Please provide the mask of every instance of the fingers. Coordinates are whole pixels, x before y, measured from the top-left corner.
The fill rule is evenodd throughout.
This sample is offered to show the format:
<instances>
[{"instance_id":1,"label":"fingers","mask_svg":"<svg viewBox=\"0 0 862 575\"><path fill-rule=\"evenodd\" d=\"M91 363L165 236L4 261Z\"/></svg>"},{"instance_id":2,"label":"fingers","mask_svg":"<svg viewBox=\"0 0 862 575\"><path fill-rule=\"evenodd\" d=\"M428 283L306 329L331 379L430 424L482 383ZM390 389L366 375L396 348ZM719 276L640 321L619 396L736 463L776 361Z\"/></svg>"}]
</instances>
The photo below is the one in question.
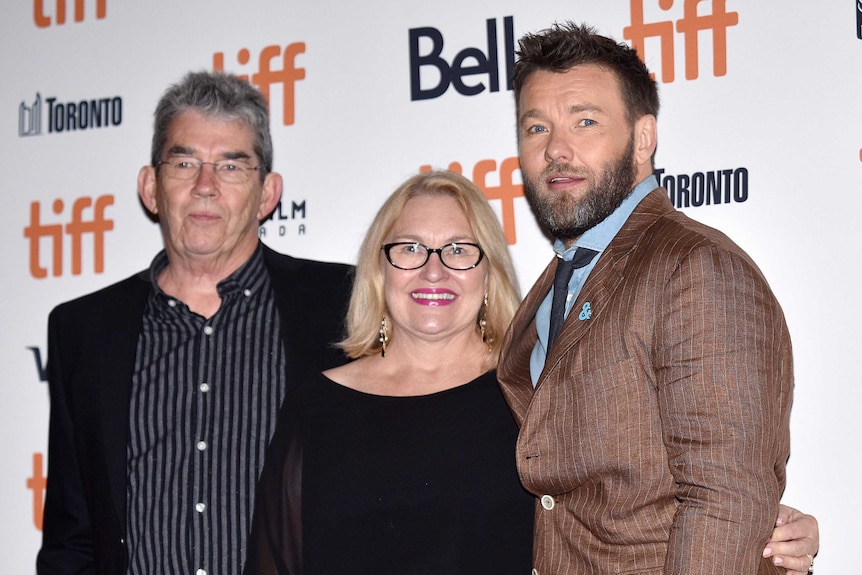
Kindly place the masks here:
<instances>
[{"instance_id":1,"label":"fingers","mask_svg":"<svg viewBox=\"0 0 862 575\"><path fill-rule=\"evenodd\" d=\"M812 516L796 512L795 516L786 517L788 522L774 529L770 540L767 544L767 549L771 549L771 553L765 555L780 555L801 557L809 554L815 556L819 549L819 528L816 519Z\"/></svg>"},{"instance_id":2,"label":"fingers","mask_svg":"<svg viewBox=\"0 0 862 575\"><path fill-rule=\"evenodd\" d=\"M775 557L779 556L786 557L793 557L805 559L806 554L808 554L813 546L810 540L806 539L800 539L788 541L770 541L767 545L764 551L764 556L769 557Z\"/></svg>"},{"instance_id":3,"label":"fingers","mask_svg":"<svg viewBox=\"0 0 862 575\"><path fill-rule=\"evenodd\" d=\"M791 521L794 516L801 514L798 510L783 504L779 504L779 511L778 516L775 523L776 527L783 525Z\"/></svg>"},{"instance_id":4,"label":"fingers","mask_svg":"<svg viewBox=\"0 0 862 575\"><path fill-rule=\"evenodd\" d=\"M773 555L772 559L774 564L786 569L786 575L809 575L809 567L813 566L813 559L810 555L796 556Z\"/></svg>"}]
</instances>

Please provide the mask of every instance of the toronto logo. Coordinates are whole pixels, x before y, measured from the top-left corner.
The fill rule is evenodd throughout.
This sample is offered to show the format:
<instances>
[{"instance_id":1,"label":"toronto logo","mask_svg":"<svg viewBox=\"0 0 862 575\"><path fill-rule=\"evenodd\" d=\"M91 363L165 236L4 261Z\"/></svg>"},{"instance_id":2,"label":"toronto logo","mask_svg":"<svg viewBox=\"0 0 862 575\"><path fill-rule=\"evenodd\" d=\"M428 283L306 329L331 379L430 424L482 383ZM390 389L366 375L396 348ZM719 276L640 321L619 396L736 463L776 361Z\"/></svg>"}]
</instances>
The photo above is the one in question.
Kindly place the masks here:
<instances>
[{"instance_id":1,"label":"toronto logo","mask_svg":"<svg viewBox=\"0 0 862 575\"><path fill-rule=\"evenodd\" d=\"M29 136L41 134L41 111L42 107L41 96L38 92L32 104L21 101L19 108L19 136Z\"/></svg>"},{"instance_id":2,"label":"toronto logo","mask_svg":"<svg viewBox=\"0 0 862 575\"><path fill-rule=\"evenodd\" d=\"M116 96L64 102L55 97L43 98L38 91L32 101L22 101L19 105L18 116L19 136L23 137L43 134L43 125L49 134L121 126L123 118L123 101L120 96ZM46 112L45 117L46 122L43 122L43 112Z\"/></svg>"}]
</instances>

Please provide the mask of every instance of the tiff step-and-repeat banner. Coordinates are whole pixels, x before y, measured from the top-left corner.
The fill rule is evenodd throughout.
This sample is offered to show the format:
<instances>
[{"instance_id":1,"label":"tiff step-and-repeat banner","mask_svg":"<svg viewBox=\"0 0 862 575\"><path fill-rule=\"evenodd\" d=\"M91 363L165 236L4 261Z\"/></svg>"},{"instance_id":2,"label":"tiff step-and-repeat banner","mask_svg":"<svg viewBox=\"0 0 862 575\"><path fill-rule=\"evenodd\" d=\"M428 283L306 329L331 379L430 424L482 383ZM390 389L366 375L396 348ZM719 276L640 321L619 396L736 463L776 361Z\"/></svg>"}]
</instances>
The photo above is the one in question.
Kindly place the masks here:
<instances>
[{"instance_id":1,"label":"tiff step-and-repeat banner","mask_svg":"<svg viewBox=\"0 0 862 575\"><path fill-rule=\"evenodd\" d=\"M862 160L862 4L855 0L744 2L740 0L535 0L531 2L442 0L425 6L391 0L358 2L206 1L25 0L6 4L0 26L0 188L4 207L0 215L4 263L0 342L4 378L0 385L1 545L5 573L32 573L40 538L49 404L45 382L46 318L52 306L123 278L147 266L161 244L158 229L140 205L135 190L137 169L148 162L153 108L162 91L190 69L221 69L240 75L259 87L270 103L277 170L285 177L285 194L276 212L259 228L262 239L275 249L301 257L350 262L375 210L400 181L426 166L454 168L471 178L487 195L503 223L524 293L551 257L551 248L536 226L523 195L516 148L511 75L517 37L564 20L584 21L638 48L660 85L658 174L674 203L693 217L725 231L756 259L784 306L794 341L797 387L792 419L793 443L785 501L819 517L823 539L817 573L858 573L856 519L861 516L858 412L862 404L860 367L859 257Z\"/></svg>"}]
</instances>

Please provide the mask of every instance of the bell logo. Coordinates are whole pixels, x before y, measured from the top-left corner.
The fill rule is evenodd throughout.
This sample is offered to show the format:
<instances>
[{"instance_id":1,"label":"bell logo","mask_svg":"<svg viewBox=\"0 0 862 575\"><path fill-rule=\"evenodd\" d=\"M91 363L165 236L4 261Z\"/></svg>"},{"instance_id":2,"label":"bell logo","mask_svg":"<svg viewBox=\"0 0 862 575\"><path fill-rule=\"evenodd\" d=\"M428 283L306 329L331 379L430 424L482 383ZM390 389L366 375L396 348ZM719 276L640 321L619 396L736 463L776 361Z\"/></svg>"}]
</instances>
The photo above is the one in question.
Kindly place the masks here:
<instances>
[{"instance_id":1,"label":"bell logo","mask_svg":"<svg viewBox=\"0 0 862 575\"><path fill-rule=\"evenodd\" d=\"M45 14L45 0L34 0L34 21L37 27L42 28L47 28L53 24L62 25L66 23L67 0L56 0L53 23L50 15ZM74 5L74 18L75 22L82 22L85 17L84 0L75 0ZM107 0L95 0L96 19L105 19L106 15L106 4Z\"/></svg>"},{"instance_id":2,"label":"bell logo","mask_svg":"<svg viewBox=\"0 0 862 575\"><path fill-rule=\"evenodd\" d=\"M497 171L497 161L490 159L481 160L473 167L472 181L483 193L489 201L500 200L502 225L508 245L513 245L517 242L514 212L514 199L524 196L523 185L514 183L513 174L521 169L518 157L511 157L503 160L499 166L499 185L495 186L487 184L487 176ZM463 175L461 164L457 162L453 162L448 165L448 170ZM421 173L432 171L431 165L424 165L419 168Z\"/></svg>"},{"instance_id":3,"label":"bell logo","mask_svg":"<svg viewBox=\"0 0 862 575\"><path fill-rule=\"evenodd\" d=\"M662 83L672 83L675 77L674 44L674 32L683 34L686 79L691 80L699 77L699 63L698 36L700 31L712 30L713 73L716 78L727 74L727 29L738 24L738 12L726 12L726 0L681 0L683 7L683 17L675 22L671 20L647 23L644 22L644 0L631 0L631 25L623 29L624 38L631 41L632 46L646 62L645 43L646 38L659 38L661 54ZM711 14L698 15L698 5L705 1L711 4ZM674 4L674 0L658 0L659 8L664 11L670 10Z\"/></svg>"},{"instance_id":4,"label":"bell logo","mask_svg":"<svg viewBox=\"0 0 862 575\"><path fill-rule=\"evenodd\" d=\"M432 99L442 96L451 84L460 95L473 96L481 93L487 89L491 92L498 92L500 88L500 68L498 52L498 29L496 19L486 19L486 52L478 47L467 47L457 53L450 64L442 57L444 37L441 31L432 27L422 27L409 30L409 48L411 101ZM505 89L511 91L515 49L513 16L508 16L503 19L504 56L505 66ZM424 84L428 84L429 77L436 84L423 87L423 68L426 69ZM469 82L464 79L472 76L480 77ZM428 51L422 49L430 47Z\"/></svg>"},{"instance_id":5,"label":"bell logo","mask_svg":"<svg viewBox=\"0 0 862 575\"><path fill-rule=\"evenodd\" d=\"M250 75L246 74L237 74L238 77L250 82L256 86L273 109L270 97L270 85L275 84L281 84L283 101L282 110L283 125L287 126L295 124L295 86L296 82L305 78L305 69L296 67L296 56L305 52L305 43L300 42L287 45L282 52L281 45L273 45L267 46L260 52L258 60L258 71ZM224 71L224 53L218 52L213 55L213 71ZM250 50L243 48L237 52L237 62L241 65L247 65L251 58ZM281 55L281 62L279 68L273 69L272 61Z\"/></svg>"},{"instance_id":6,"label":"bell logo","mask_svg":"<svg viewBox=\"0 0 862 575\"><path fill-rule=\"evenodd\" d=\"M30 206L30 224L24 228L24 237L28 239L30 244L29 255L30 273L34 278L41 279L47 277L48 271L41 263L41 246L43 238L49 240L51 255L51 270L53 277L61 276L63 272L63 253L64 233L71 238L72 265L70 270L74 276L82 274L83 238L84 234L92 234L93 258L94 273L104 273L104 237L106 232L113 229L113 220L105 218L105 209L114 204L114 198L111 194L95 198L95 206L91 197L80 197L73 202L71 222L65 224L61 223L43 224L41 220L41 204L33 201ZM64 212L64 202L60 199L56 199L52 204L52 212L58 216ZM85 220L84 212L92 206L92 216Z\"/></svg>"}]
</instances>

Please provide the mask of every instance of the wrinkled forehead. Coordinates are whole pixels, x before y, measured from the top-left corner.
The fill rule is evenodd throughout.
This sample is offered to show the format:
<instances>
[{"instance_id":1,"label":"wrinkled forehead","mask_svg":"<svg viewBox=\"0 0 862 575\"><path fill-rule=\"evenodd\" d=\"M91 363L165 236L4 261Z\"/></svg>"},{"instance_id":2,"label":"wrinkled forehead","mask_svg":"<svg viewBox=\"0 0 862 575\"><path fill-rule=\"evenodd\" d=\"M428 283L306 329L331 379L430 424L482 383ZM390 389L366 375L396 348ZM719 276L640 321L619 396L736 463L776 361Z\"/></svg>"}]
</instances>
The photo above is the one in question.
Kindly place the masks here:
<instances>
[{"instance_id":1,"label":"wrinkled forehead","mask_svg":"<svg viewBox=\"0 0 862 575\"><path fill-rule=\"evenodd\" d=\"M238 157L237 153L254 158L255 138L253 129L243 118L236 116L207 114L197 109L189 109L176 114L169 123L167 128L165 146L166 152L176 153L183 151L194 153L203 151L226 157Z\"/></svg>"}]
</instances>

